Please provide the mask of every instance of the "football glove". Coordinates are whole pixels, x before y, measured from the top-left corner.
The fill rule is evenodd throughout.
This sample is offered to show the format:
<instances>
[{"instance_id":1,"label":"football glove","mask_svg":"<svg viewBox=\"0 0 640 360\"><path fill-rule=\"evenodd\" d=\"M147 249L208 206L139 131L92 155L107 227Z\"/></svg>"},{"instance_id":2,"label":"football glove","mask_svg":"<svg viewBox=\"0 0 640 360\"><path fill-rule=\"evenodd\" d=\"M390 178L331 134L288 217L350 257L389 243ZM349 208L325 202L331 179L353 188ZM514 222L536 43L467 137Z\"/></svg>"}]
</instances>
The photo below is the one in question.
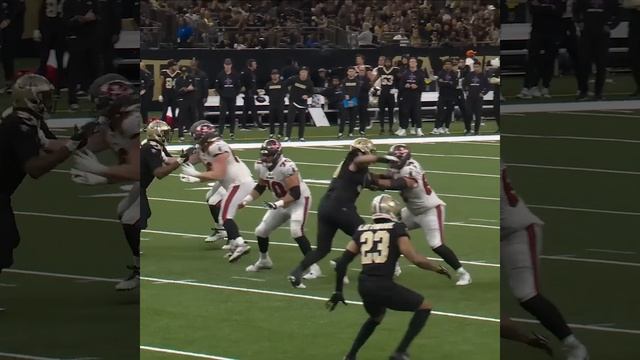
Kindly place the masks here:
<instances>
[{"instance_id":1,"label":"football glove","mask_svg":"<svg viewBox=\"0 0 640 360\"><path fill-rule=\"evenodd\" d=\"M66 145L67 149L72 152L79 150L86 146L88 142L89 137L95 133L96 129L99 125L97 121L92 121L83 125L82 127L74 126L74 130L69 142Z\"/></svg>"},{"instance_id":2,"label":"football glove","mask_svg":"<svg viewBox=\"0 0 640 360\"><path fill-rule=\"evenodd\" d=\"M452 279L451 275L448 270L444 267L440 265L439 264L439 268L436 271L437 273L445 276L449 279L451 280Z\"/></svg>"},{"instance_id":3,"label":"football glove","mask_svg":"<svg viewBox=\"0 0 640 360\"><path fill-rule=\"evenodd\" d=\"M378 156L377 161L377 162L384 163L397 163L401 161L397 158L397 157L389 155L381 155L383 156Z\"/></svg>"},{"instance_id":4,"label":"football glove","mask_svg":"<svg viewBox=\"0 0 640 360\"><path fill-rule=\"evenodd\" d=\"M108 179L104 177L87 172L82 171L72 168L70 172L71 174L71 180L76 183L86 185L95 185L104 184L108 183Z\"/></svg>"},{"instance_id":5,"label":"football glove","mask_svg":"<svg viewBox=\"0 0 640 360\"><path fill-rule=\"evenodd\" d=\"M100 163L98 159L95 154L90 151L85 149L85 150L76 153L74 157L75 164L75 168L79 170L96 174L100 175L104 173L108 168L108 167Z\"/></svg>"},{"instance_id":6,"label":"football glove","mask_svg":"<svg viewBox=\"0 0 640 360\"><path fill-rule=\"evenodd\" d=\"M182 174L188 176L198 178L201 174L192 164L188 163L184 163L183 165L182 163Z\"/></svg>"},{"instance_id":7,"label":"football glove","mask_svg":"<svg viewBox=\"0 0 640 360\"><path fill-rule=\"evenodd\" d=\"M181 150L180 158L185 159L182 161L187 162L190 158L197 150L198 149L194 146L195 147L191 147L185 150Z\"/></svg>"},{"instance_id":8,"label":"football glove","mask_svg":"<svg viewBox=\"0 0 640 360\"><path fill-rule=\"evenodd\" d=\"M329 311L333 311L341 301L346 307L347 304L341 292L334 292L331 297L326 303L325 305L326 307Z\"/></svg>"},{"instance_id":9,"label":"football glove","mask_svg":"<svg viewBox=\"0 0 640 360\"><path fill-rule=\"evenodd\" d=\"M187 183L199 183L200 181L200 179L191 176L183 175L185 174L180 174L179 177L180 181Z\"/></svg>"},{"instance_id":10,"label":"football glove","mask_svg":"<svg viewBox=\"0 0 640 360\"><path fill-rule=\"evenodd\" d=\"M265 205L268 209L275 210L283 206L285 201L279 200L275 202L270 202L264 201Z\"/></svg>"},{"instance_id":11,"label":"football glove","mask_svg":"<svg viewBox=\"0 0 640 360\"><path fill-rule=\"evenodd\" d=\"M528 341L527 340L527 345L544 350L550 357L553 357L553 352L550 346L548 341L545 337L534 332L535 333L532 333Z\"/></svg>"}]
</instances>

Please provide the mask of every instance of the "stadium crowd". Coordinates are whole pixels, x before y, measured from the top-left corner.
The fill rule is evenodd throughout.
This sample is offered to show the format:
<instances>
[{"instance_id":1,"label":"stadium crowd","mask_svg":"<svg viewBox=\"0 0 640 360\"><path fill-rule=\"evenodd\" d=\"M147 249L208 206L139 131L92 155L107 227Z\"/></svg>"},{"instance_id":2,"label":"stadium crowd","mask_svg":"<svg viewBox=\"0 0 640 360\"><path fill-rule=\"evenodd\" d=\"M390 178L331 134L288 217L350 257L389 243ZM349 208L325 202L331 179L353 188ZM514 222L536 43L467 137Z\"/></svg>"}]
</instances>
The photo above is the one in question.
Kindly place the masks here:
<instances>
[{"instance_id":1,"label":"stadium crowd","mask_svg":"<svg viewBox=\"0 0 640 360\"><path fill-rule=\"evenodd\" d=\"M471 0L467 1L451 0L314 0L292 1L259 0L253 1L225 0L142 0L141 5L142 26L148 28L143 37L143 46L154 47L159 45L187 47L247 48L319 47L335 45L335 39L327 35L328 28L356 38L351 44L361 46L376 46L390 43L424 47L451 46L458 44L469 44L475 46L482 43L498 44L499 38L499 17L496 10L496 0Z\"/></svg>"}]
</instances>

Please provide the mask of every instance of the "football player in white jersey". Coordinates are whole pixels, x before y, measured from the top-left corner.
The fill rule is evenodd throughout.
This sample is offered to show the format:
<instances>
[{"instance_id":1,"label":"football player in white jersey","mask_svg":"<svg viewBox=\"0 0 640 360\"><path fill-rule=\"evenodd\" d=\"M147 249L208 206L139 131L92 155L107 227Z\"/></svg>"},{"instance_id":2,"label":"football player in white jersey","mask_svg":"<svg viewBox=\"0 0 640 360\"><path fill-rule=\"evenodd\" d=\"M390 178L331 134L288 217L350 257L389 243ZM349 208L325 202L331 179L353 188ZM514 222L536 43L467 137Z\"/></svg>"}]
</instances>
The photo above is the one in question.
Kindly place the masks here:
<instances>
[{"instance_id":1,"label":"football player in white jersey","mask_svg":"<svg viewBox=\"0 0 640 360\"><path fill-rule=\"evenodd\" d=\"M91 86L89 92L99 114L98 121L101 125L90 138L86 150L77 153L74 157L75 162L74 167L71 171L73 182L92 185L120 182L134 182L127 197L120 202L117 208L117 214L123 229L125 236L133 255L133 266L129 267L132 271L128 277L116 285L116 290L131 290L139 287L140 261L140 236L144 221L140 218L140 142L139 135L142 122L139 106L139 101L131 84L123 76L116 74L106 74L95 80ZM109 166L101 163L94 153L110 149L118 156L118 164Z\"/></svg>"},{"instance_id":2,"label":"football player in white jersey","mask_svg":"<svg viewBox=\"0 0 640 360\"><path fill-rule=\"evenodd\" d=\"M539 286L539 257L542 247L542 221L530 211L522 199L515 193L507 176L506 167L501 161L500 225L501 268L506 274L510 289L519 302L522 308L539 320L541 324L562 342L568 360L587 360L589 356L586 348L573 334L559 310L555 305L540 293Z\"/></svg>"},{"instance_id":3,"label":"football player in white jersey","mask_svg":"<svg viewBox=\"0 0 640 360\"><path fill-rule=\"evenodd\" d=\"M399 162L390 163L388 173L383 175L377 175L381 178L376 182L381 188L400 190L405 206L401 211L401 220L411 230L421 227L425 234L428 246L457 272L458 278L456 285L469 285L472 281L470 274L464 269L455 253L444 242L445 203L438 197L429 184L420 164L416 160L412 159L409 147L404 144L397 144L390 147L389 155L398 158Z\"/></svg>"},{"instance_id":4,"label":"football player in white jersey","mask_svg":"<svg viewBox=\"0 0 640 360\"><path fill-rule=\"evenodd\" d=\"M229 262L235 262L249 252L250 248L241 236L237 224L234 219L239 206L246 196L250 194L255 184L250 170L233 152L229 145L214 133L209 133L204 135L200 141L198 150L201 161L206 167L206 172L199 172L190 162L182 165L182 175L193 177L202 181L217 181L211 191L215 194L221 186L228 192L222 201L222 207L219 219L226 231L229 239L228 258Z\"/></svg>"},{"instance_id":5,"label":"football player in white jersey","mask_svg":"<svg viewBox=\"0 0 640 360\"><path fill-rule=\"evenodd\" d=\"M204 240L207 243L216 243L221 241L227 239L227 232L219 221L222 201L228 192L222 187L218 186L216 191L213 186L206 194L205 199L214 222L213 233ZM200 157L199 147L198 142L207 134L212 133L218 136L217 128L209 122L205 120L201 120L194 123L189 130L194 141L195 145L182 153L182 158L194 165L203 161ZM182 182L200 182L199 179L182 175L180 178Z\"/></svg>"},{"instance_id":6,"label":"football player in white jersey","mask_svg":"<svg viewBox=\"0 0 640 360\"><path fill-rule=\"evenodd\" d=\"M259 180L251 194L246 197L242 203L242 207L264 194L265 189L269 189L278 200L274 202L266 202L268 210L255 230L260 250L260 257L256 263L246 268L250 273L264 269L271 269L273 265L268 253L269 235L286 221L290 223L291 236L295 240L304 256L311 250L311 245L304 232L304 228L311 205L311 193L294 162L282 155L282 145L278 140L268 139L262 145L260 151L260 160L255 163L255 173ZM305 279L314 279L322 274L317 264L313 264L306 275Z\"/></svg>"}]
</instances>

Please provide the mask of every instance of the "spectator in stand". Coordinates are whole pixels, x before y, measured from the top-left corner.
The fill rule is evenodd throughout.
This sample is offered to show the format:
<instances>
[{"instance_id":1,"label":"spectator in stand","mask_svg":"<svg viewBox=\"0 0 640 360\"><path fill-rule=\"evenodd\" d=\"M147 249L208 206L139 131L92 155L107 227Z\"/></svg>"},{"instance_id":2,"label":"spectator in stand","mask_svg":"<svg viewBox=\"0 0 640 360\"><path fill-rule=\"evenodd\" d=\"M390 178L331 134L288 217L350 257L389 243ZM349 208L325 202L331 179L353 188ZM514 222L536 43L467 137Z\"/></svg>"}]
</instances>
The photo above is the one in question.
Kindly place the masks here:
<instances>
[{"instance_id":1,"label":"spectator in stand","mask_svg":"<svg viewBox=\"0 0 640 360\"><path fill-rule=\"evenodd\" d=\"M362 27L362 31L358 36L358 44L360 47L365 46L369 46L373 45L373 34L370 30L371 26L369 23L364 23Z\"/></svg>"}]
</instances>

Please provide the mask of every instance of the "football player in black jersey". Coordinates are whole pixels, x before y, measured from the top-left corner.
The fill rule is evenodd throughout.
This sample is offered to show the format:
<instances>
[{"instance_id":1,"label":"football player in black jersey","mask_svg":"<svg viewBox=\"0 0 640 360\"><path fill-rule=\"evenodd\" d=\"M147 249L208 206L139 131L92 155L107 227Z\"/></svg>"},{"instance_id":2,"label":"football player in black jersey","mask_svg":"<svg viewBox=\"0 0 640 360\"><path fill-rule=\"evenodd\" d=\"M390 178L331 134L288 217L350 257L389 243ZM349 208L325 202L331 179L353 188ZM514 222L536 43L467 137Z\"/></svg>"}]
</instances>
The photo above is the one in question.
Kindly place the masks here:
<instances>
[{"instance_id":1,"label":"football player in black jersey","mask_svg":"<svg viewBox=\"0 0 640 360\"><path fill-rule=\"evenodd\" d=\"M180 72L178 69L178 63L174 60L169 60L167 63L168 69L162 70L160 74L162 81L162 92L159 101L163 104L162 109L161 120L166 122L167 109L171 108L171 112L174 123L177 121L177 108L178 104L177 97L177 91L175 87L175 83L180 76Z\"/></svg>"},{"instance_id":2,"label":"football player in black jersey","mask_svg":"<svg viewBox=\"0 0 640 360\"><path fill-rule=\"evenodd\" d=\"M384 65L376 68L376 80L374 83L374 88L379 94L378 104L379 108L380 135L384 135L385 119L388 113L389 122L388 131L389 135L393 135L394 109L396 104L395 95L397 92L397 78L399 74L399 68L392 66L392 59L381 56Z\"/></svg>"},{"instance_id":3,"label":"football player in black jersey","mask_svg":"<svg viewBox=\"0 0 640 360\"><path fill-rule=\"evenodd\" d=\"M306 254L303 260L290 274L288 278L292 285L297 288L303 288L302 279L305 270L322 259L330 252L333 239L338 229L350 236L354 234L358 226L365 223L357 212L355 203L362 189L372 187L372 177L369 171L369 165L378 162L388 163L399 159L389 155L381 156L375 155L375 148L371 140L364 138L358 138L353 141L351 148L344 161L338 167L333 175L333 178L325 195L321 198L317 214L318 222L317 244L315 250Z\"/></svg>"},{"instance_id":4,"label":"football player in black jersey","mask_svg":"<svg viewBox=\"0 0 640 360\"><path fill-rule=\"evenodd\" d=\"M0 120L0 180L0 272L14 263L13 252L20 242L20 238L11 204L11 197L27 175L35 179L40 178L68 158L74 151L83 147L87 144L87 139L94 123L84 126L82 130L74 134L70 140L58 140L49 130L44 120L47 115L52 111L52 99L54 87L47 79L39 75L29 74L19 78L14 85L12 91L12 108L8 109Z\"/></svg>"},{"instance_id":5,"label":"football player in black jersey","mask_svg":"<svg viewBox=\"0 0 640 360\"><path fill-rule=\"evenodd\" d=\"M335 292L326 303L328 310L333 311L340 302L347 304L342 293L343 279L346 274L348 265L360 253L362 268L359 276L358 290L369 317L362 326L350 350L344 358L346 360L355 360L357 353L384 318L387 309L402 311L414 312L405 335L389 360L409 360L408 347L425 325L433 306L421 294L393 282L395 265L400 255L404 255L410 262L423 269L433 271L452 279L446 268L436 265L415 251L411 242L406 225L396 220L400 210L400 205L390 195L384 194L375 197L371 205L373 224L363 224L358 227L343 254L336 263L336 283Z\"/></svg>"},{"instance_id":6,"label":"football player in black jersey","mask_svg":"<svg viewBox=\"0 0 640 360\"><path fill-rule=\"evenodd\" d=\"M166 148L166 145L171 132L171 126L160 120L153 120L147 127L146 131L147 139L142 142L140 153L140 179L141 183L140 188L141 195L140 212L140 231L146 229L148 220L151 216L151 211L147 193L148 188L155 178L161 179L167 176L179 167L182 163L181 159L173 157Z\"/></svg>"}]
</instances>

